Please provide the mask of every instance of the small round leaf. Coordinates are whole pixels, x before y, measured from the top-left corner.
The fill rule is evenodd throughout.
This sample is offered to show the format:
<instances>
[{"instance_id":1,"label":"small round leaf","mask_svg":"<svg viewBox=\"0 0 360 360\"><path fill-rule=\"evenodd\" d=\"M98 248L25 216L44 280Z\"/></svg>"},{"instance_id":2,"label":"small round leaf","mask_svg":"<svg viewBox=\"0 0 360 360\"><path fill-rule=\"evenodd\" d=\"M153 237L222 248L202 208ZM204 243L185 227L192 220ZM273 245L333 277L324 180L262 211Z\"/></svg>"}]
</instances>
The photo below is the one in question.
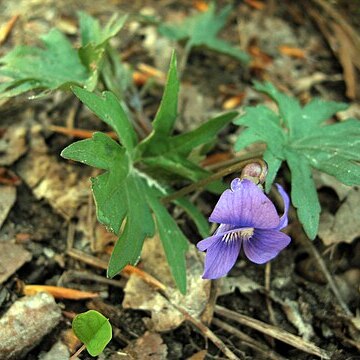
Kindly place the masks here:
<instances>
[{"instance_id":1,"label":"small round leaf","mask_svg":"<svg viewBox=\"0 0 360 360\"><path fill-rule=\"evenodd\" d=\"M95 356L99 355L110 341L112 337L112 330L111 325L108 319L98 312L94 310L90 310L86 312L78 315L74 319L72 323L72 327L75 334L84 344L86 348L90 355Z\"/></svg>"}]
</instances>

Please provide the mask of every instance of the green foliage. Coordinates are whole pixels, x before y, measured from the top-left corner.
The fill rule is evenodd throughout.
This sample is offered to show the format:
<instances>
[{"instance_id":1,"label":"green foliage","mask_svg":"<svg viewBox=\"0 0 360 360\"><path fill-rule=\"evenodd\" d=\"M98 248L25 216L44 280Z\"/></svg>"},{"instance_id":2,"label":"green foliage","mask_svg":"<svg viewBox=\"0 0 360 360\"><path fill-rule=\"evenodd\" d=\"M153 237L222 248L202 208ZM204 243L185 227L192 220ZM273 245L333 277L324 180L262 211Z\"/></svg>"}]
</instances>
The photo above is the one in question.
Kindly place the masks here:
<instances>
[{"instance_id":1,"label":"green foliage","mask_svg":"<svg viewBox=\"0 0 360 360\"><path fill-rule=\"evenodd\" d=\"M74 319L72 323L72 328L75 334L79 340L83 342L87 350L91 356L97 356L102 353L107 344L109 343L112 337L112 330L111 325L108 319L98 312L94 310L90 310L86 312L78 315Z\"/></svg>"},{"instance_id":2,"label":"green foliage","mask_svg":"<svg viewBox=\"0 0 360 360\"><path fill-rule=\"evenodd\" d=\"M225 6L217 15L216 12L215 4L211 3L208 10L206 12L200 13L186 19L183 23L174 25L172 24L161 24L157 27L160 34L176 41L188 40L187 41L186 45L190 50L192 47L203 46L215 51L232 57L244 63L248 63L250 59L248 55L241 50L234 47L229 43L217 37L218 33L225 25L228 17L231 11L231 5Z\"/></svg>"},{"instance_id":3,"label":"green foliage","mask_svg":"<svg viewBox=\"0 0 360 360\"><path fill-rule=\"evenodd\" d=\"M185 255L188 245L187 240L161 201L161 198L171 193L172 189L167 182L159 176L158 169L168 172L173 179L174 174L186 179L197 180L206 177L209 173L190 160L191 150L210 142L224 126L234 119L237 113L231 113L211 119L208 123L187 134L172 136L173 129L177 114L177 107L179 84L176 68L176 58L173 54L161 104L153 122L153 129L147 138L139 142L129 119L117 97L112 92L105 92L100 96L78 87L73 88L74 94L101 119L116 131L119 143L102 133L94 133L91 139L81 140L70 145L60 153L64 158L71 159L106 171L92 179L92 189L95 200L98 220L119 236L109 263L108 276L113 277L128 264L136 264L139 259L144 239L154 235L156 227L161 239L172 274L179 289L185 294L186 288L186 276ZM183 207L192 218L203 236L208 236L209 230L206 220L196 208L187 199L179 199L175 202ZM157 174L156 180L151 177L153 173Z\"/></svg>"},{"instance_id":4,"label":"green foliage","mask_svg":"<svg viewBox=\"0 0 360 360\"><path fill-rule=\"evenodd\" d=\"M77 84L92 90L96 87L102 67L102 62L108 46L108 40L117 34L125 22L126 17L119 18L113 17L105 27L101 29L98 21L86 14L80 12L80 29L82 41L82 46L78 49L73 48L66 36L55 28L41 38L43 47L21 46L16 47L0 59L0 75L7 77L8 81L0 85L0 98L15 96L31 90L36 90L40 96L50 90L61 89L66 90L72 85Z\"/></svg>"},{"instance_id":5,"label":"green foliage","mask_svg":"<svg viewBox=\"0 0 360 360\"><path fill-rule=\"evenodd\" d=\"M252 143L259 142L265 142L267 146L264 157L269 167L269 171L266 181L266 190L269 191L282 161L287 161L291 174L291 183L292 187L291 196L293 204L297 209L299 218L308 236L313 240L317 233L319 221L320 206L311 172L311 167L332 175L347 185L360 185L360 125L359 120L349 119L340 123L330 124L323 123L338 112L346 109L348 104L315 99L303 107L296 99L278 91L271 83L256 83L254 88L268 95L277 103L279 110L278 114L263 105L259 105L255 107L246 107L244 115L235 120L236 124L248 127L238 139L235 145L237 151Z\"/></svg>"}]
</instances>

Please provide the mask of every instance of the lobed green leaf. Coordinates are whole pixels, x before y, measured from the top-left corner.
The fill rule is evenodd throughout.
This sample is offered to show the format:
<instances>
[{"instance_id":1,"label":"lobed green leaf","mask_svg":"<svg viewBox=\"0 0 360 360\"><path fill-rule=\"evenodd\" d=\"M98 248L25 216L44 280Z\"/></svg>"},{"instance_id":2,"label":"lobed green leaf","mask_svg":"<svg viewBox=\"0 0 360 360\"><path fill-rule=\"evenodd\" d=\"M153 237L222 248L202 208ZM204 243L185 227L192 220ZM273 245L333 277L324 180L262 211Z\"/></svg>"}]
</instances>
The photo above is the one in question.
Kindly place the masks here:
<instances>
[{"instance_id":1,"label":"lobed green leaf","mask_svg":"<svg viewBox=\"0 0 360 360\"><path fill-rule=\"evenodd\" d=\"M179 154L187 155L196 147L207 143L213 140L222 129L228 124L232 121L237 114L237 112L229 112L211 119L205 123L194 130L190 132L182 134L172 137L169 143L169 151Z\"/></svg>"},{"instance_id":2,"label":"lobed green leaf","mask_svg":"<svg viewBox=\"0 0 360 360\"><path fill-rule=\"evenodd\" d=\"M116 96L112 93L107 91L102 93L102 97L97 95L79 87L74 87L72 90L79 99L102 120L114 129L124 147L132 154L137 143L137 136L133 127Z\"/></svg>"},{"instance_id":3,"label":"lobed green leaf","mask_svg":"<svg viewBox=\"0 0 360 360\"><path fill-rule=\"evenodd\" d=\"M135 265L139 261L142 248L145 238L154 235L155 227L151 211L145 196L149 190L145 185L142 179L134 174L130 174L125 180L124 184L121 184L121 192L116 200L122 202L126 208L126 215L124 228L119 238L116 243L110 258L107 273L108 277L113 277L121 271L127 264ZM96 197L96 192L93 193Z\"/></svg>"},{"instance_id":4,"label":"lobed green leaf","mask_svg":"<svg viewBox=\"0 0 360 360\"><path fill-rule=\"evenodd\" d=\"M171 272L180 291L184 294L186 293L186 266L185 255L188 248L188 241L179 228L176 222L161 203L157 195L157 192L152 189L152 191L147 191L146 194L148 202L155 215L157 227L160 237Z\"/></svg>"},{"instance_id":5,"label":"lobed green leaf","mask_svg":"<svg viewBox=\"0 0 360 360\"><path fill-rule=\"evenodd\" d=\"M315 185L312 175L310 167L306 158L301 155L288 150L286 153L286 157L291 173L291 197L293 205L297 208L298 217L303 226L306 233L310 239L314 239L317 235L319 222L319 215L321 210Z\"/></svg>"},{"instance_id":6,"label":"lobed green leaf","mask_svg":"<svg viewBox=\"0 0 360 360\"><path fill-rule=\"evenodd\" d=\"M217 38L217 34L225 25L232 8L231 5L226 6L217 14L215 4L213 1L207 11L200 13L188 18L180 24L173 25L167 24L161 24L157 27L160 34L173 40L178 41L187 39L187 46L189 49L195 46L204 46L210 49L230 56L244 63L249 63L250 57L245 52L232 46L231 44L221 39Z\"/></svg>"}]
</instances>

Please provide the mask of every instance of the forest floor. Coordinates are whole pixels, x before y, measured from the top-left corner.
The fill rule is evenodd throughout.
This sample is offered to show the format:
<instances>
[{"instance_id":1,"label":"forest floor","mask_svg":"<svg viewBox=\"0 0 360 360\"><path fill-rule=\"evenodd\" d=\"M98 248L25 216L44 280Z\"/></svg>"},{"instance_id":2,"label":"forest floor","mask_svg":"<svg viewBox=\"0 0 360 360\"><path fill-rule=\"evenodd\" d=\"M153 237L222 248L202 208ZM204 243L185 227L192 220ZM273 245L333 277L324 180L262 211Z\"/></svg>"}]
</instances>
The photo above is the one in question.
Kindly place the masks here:
<instances>
[{"instance_id":1,"label":"forest floor","mask_svg":"<svg viewBox=\"0 0 360 360\"><path fill-rule=\"evenodd\" d=\"M113 327L113 338L99 359L222 359L227 357L214 343L219 340L240 359L360 359L360 192L319 173L314 173L322 208L319 236L312 242L306 238L293 211L286 232L293 238L290 246L268 265L255 265L241 256L227 278L216 281L203 281L198 292L189 293L187 317L179 313L156 289L138 283L137 274L122 274L110 280L106 278L106 266L114 237L97 223L89 179L95 172L84 166L60 158L60 151L80 136L73 129L110 131L70 93L57 91L40 98L30 99L25 95L0 101L0 323L5 327L7 311L14 305L33 301L35 292L43 285L57 286L50 296L36 295L36 314L21 306L16 310L29 329L22 339L17 339L18 359L68 359L81 345L71 331L71 321L76 314L91 309L98 310L109 319ZM252 89L252 80L267 80L305 103L314 96L351 103L349 109L334 120L339 121L346 117L360 117L360 88L358 80L360 50L350 32L360 26L360 10L357 1L308 0L303 2L246 0L233 2L233 9L221 36L253 56L248 68L232 58L202 49L195 49L190 53L182 75L177 133L191 129L225 110L241 110L243 106L270 101ZM112 41L122 58L138 74L134 79L144 117L153 118L160 101L172 48L176 47L179 59L183 54L183 47L159 36L153 25L140 21L139 14L155 16L164 21L176 22L207 7L206 2L185 0L134 1L106 0L91 1L41 0L2 0L0 6L0 38L0 57L19 44L38 45L38 38L56 26L76 44L78 40L77 11L84 10L105 24L113 13L130 14L125 27ZM262 147L253 146L236 155L232 149L239 129L232 125L222 132L218 144L203 164L214 170L220 169L235 157L258 152ZM156 239L149 239L138 266L155 277L161 277L167 265L158 249ZM175 210L176 218L192 244L202 239L191 221ZM217 200L216 196L203 192L194 199L205 215L209 215ZM283 165L276 180L289 191L289 170ZM194 266L202 266L202 255L191 249ZM202 315L191 312L192 307L206 309ZM145 85L139 83L150 74L155 76ZM59 287L75 289L80 293L67 292ZM91 359L85 350L78 358ZM217 1L218 9L229 2ZM5 332L0 327L0 344ZM7 354L0 352L0 359L7 359ZM203 325L196 324L194 319L201 319ZM48 327L40 338L36 335ZM69 129L66 135L58 129ZM210 329L215 338L208 337Z\"/></svg>"}]
</instances>

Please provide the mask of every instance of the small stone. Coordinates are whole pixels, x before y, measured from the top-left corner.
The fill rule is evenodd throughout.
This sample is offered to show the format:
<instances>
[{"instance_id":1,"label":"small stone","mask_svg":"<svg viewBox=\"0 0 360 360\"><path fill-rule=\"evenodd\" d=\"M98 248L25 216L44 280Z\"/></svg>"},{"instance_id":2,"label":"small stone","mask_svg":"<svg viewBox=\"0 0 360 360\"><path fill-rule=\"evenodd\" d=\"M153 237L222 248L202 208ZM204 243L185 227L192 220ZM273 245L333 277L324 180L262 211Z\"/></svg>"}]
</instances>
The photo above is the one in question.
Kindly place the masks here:
<instances>
[{"instance_id":1,"label":"small stone","mask_svg":"<svg viewBox=\"0 0 360 360\"><path fill-rule=\"evenodd\" d=\"M64 345L61 341L57 341L52 347L48 353L42 354L39 356L39 360L69 360L70 354L68 349L65 344Z\"/></svg>"},{"instance_id":2,"label":"small stone","mask_svg":"<svg viewBox=\"0 0 360 360\"><path fill-rule=\"evenodd\" d=\"M5 360L17 360L22 358L33 348L40 343L43 337L49 333L59 322L61 317L61 311L52 296L46 293L39 293L33 296L26 296L16 301L7 312L0 320L0 351L0 359Z\"/></svg>"}]
</instances>

